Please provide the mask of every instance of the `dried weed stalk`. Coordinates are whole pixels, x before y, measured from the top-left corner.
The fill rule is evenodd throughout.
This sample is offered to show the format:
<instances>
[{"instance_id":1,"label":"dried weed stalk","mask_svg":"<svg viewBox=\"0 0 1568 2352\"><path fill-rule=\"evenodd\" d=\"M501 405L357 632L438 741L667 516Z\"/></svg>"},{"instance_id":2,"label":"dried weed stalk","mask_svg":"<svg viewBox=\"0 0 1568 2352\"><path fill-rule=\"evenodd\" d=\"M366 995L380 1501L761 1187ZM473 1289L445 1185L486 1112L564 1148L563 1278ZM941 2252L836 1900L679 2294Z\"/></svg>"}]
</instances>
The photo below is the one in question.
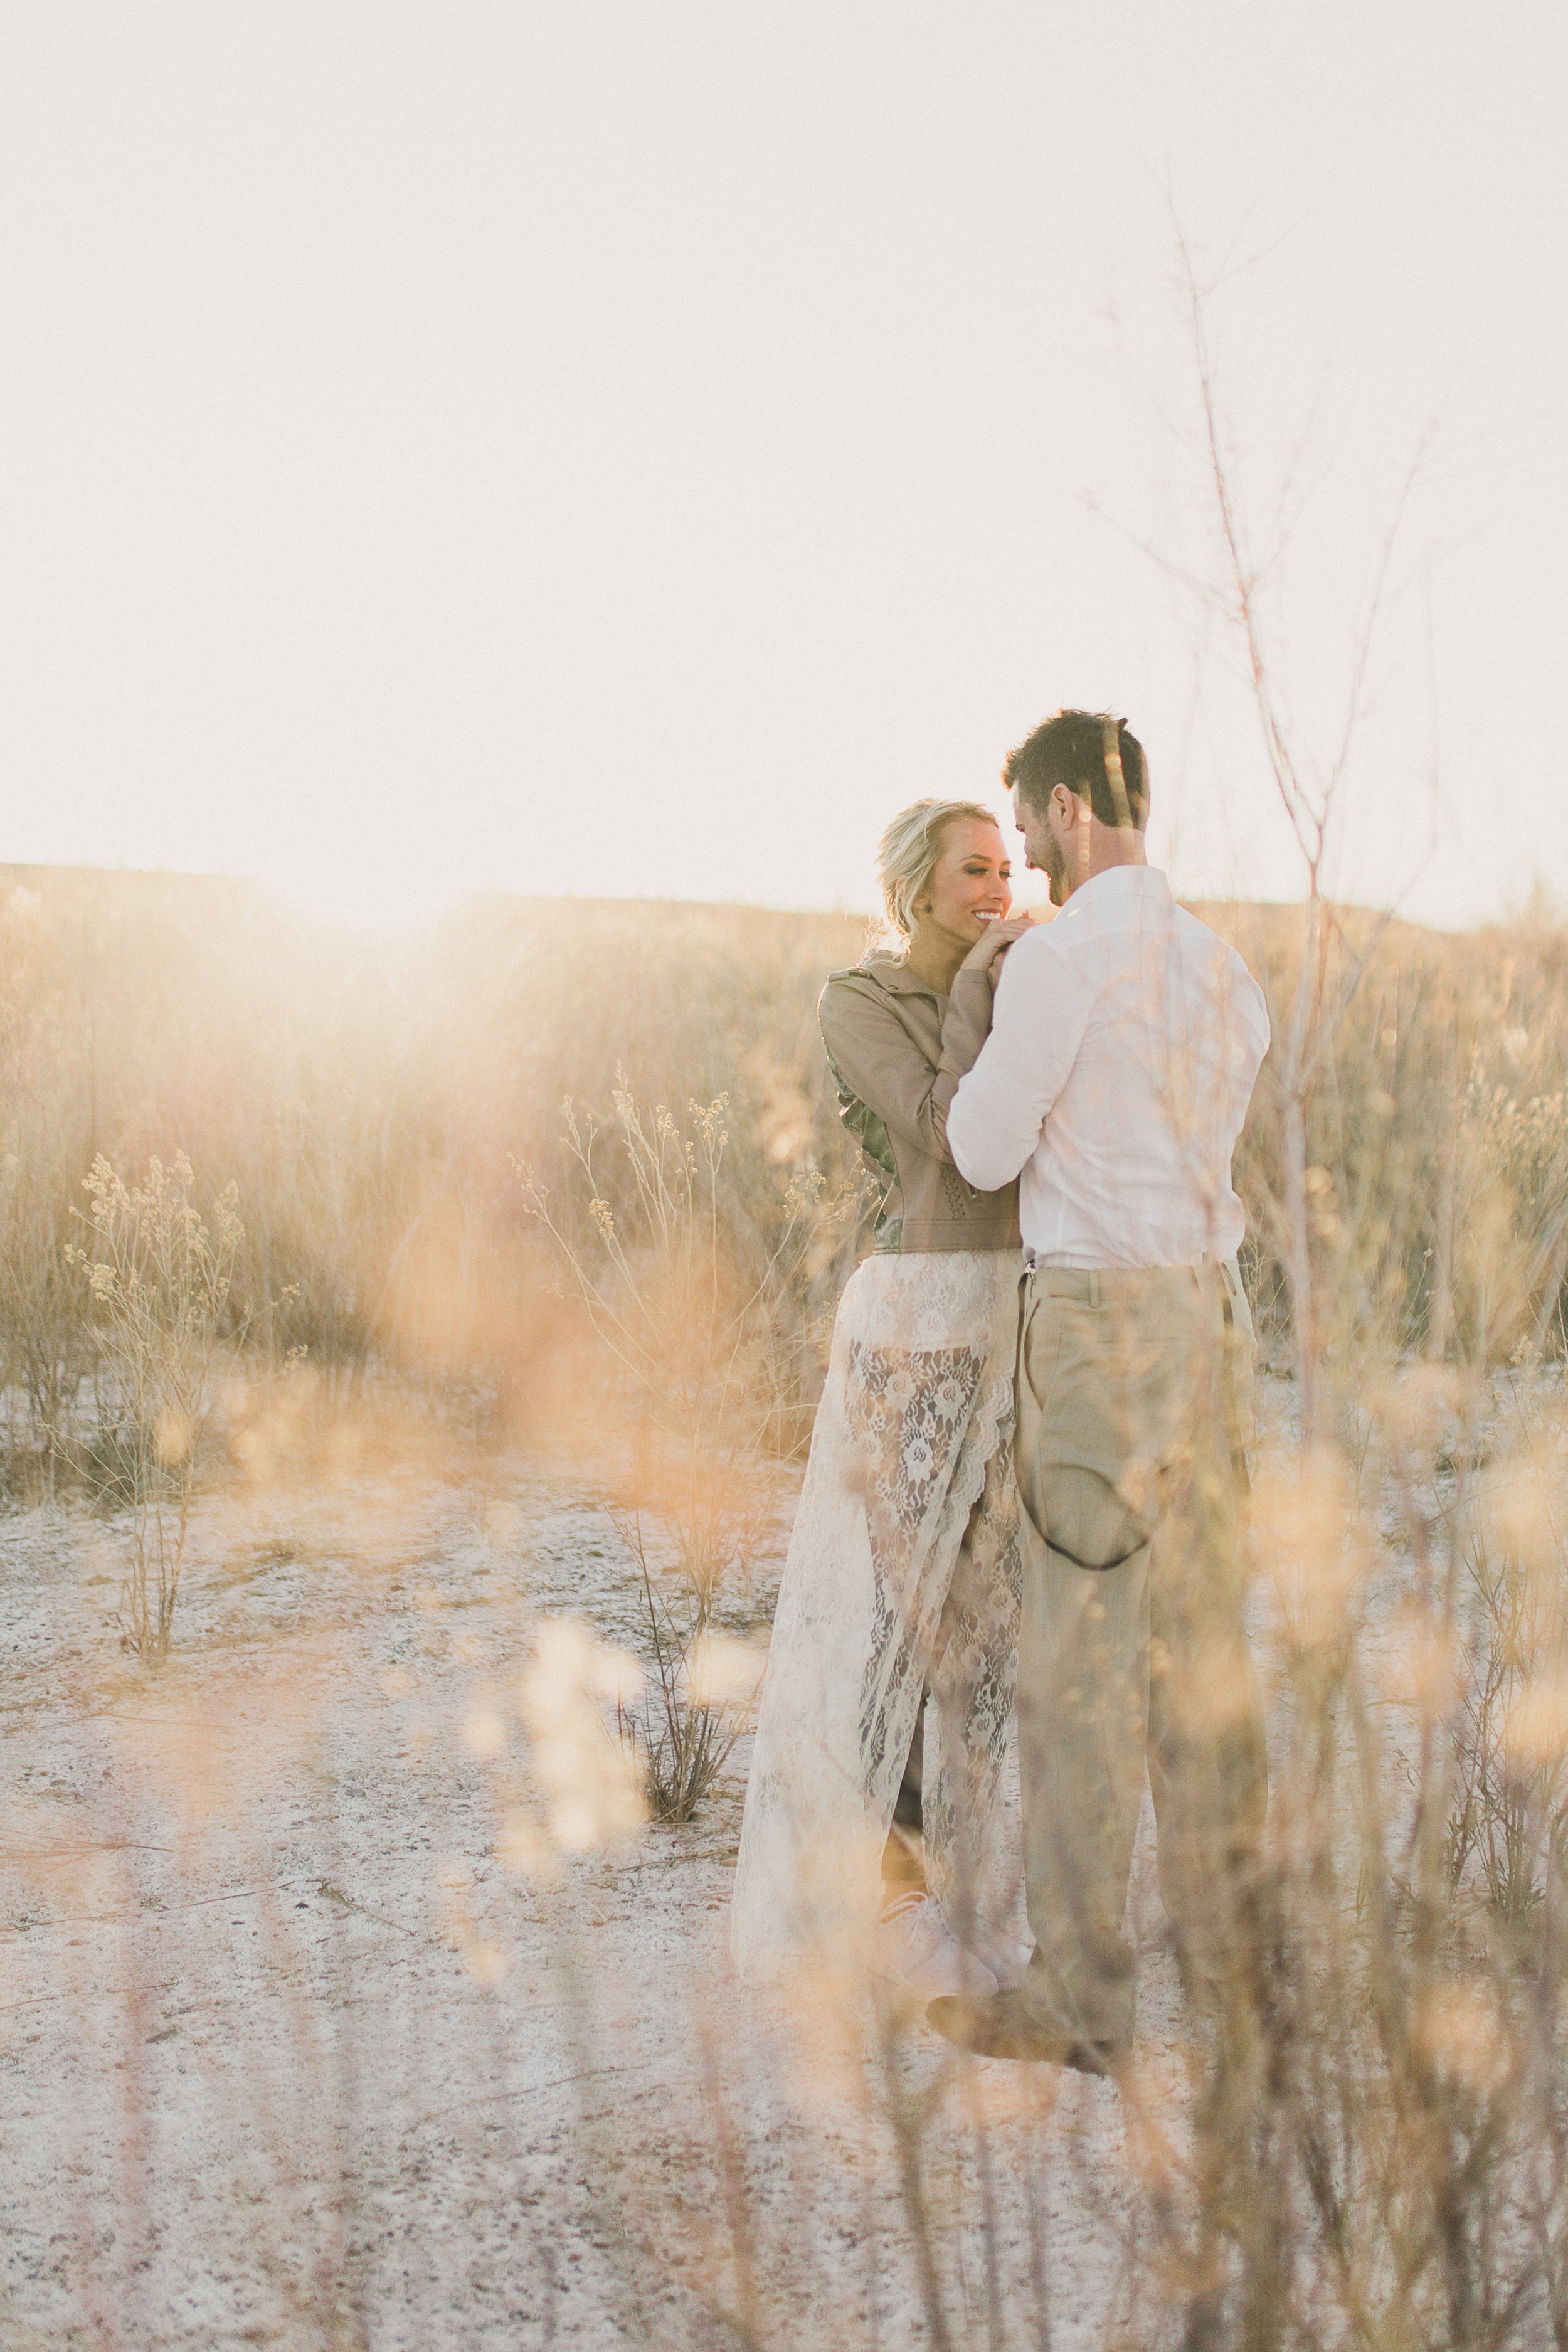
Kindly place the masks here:
<instances>
[{"instance_id":1,"label":"dried weed stalk","mask_svg":"<svg viewBox=\"0 0 1568 2352\"><path fill-rule=\"evenodd\" d=\"M1416 2352L1567 2343L1568 2017L1563 2014L1565 1758L1568 1754L1568 1426L1561 1380L1543 1362L1560 1342L1565 1202L1561 957L1542 959L1545 1019L1506 1018L1517 965L1468 996L1437 970L1406 968L1398 926L1331 906L1322 890L1324 851L1348 791L1373 626L1401 518L1386 538L1338 745L1319 763L1304 757L1279 706L1279 651L1268 641L1207 350L1205 294L1187 262L1192 331L1225 575L1220 602L1241 643L1268 760L1303 861L1306 889L1294 939L1261 922L1251 943L1273 1000L1275 1043L1241 1159L1258 1273L1277 1268L1288 1305L1291 1381L1264 1444L1254 1529L1268 1607L1272 1745L1268 1840L1228 1929L1237 1961L1209 2012L1191 2018L1193 2100L1185 2116L1143 2117L1149 2192L1129 2262L1154 2278L1162 2341L1194 2348L1356 2346Z\"/></svg>"},{"instance_id":2,"label":"dried weed stalk","mask_svg":"<svg viewBox=\"0 0 1568 2352\"><path fill-rule=\"evenodd\" d=\"M72 1246L71 1260L84 1275L98 1313L100 1338L111 1384L115 1423L100 1442L97 1459L100 1488L106 1501L130 1514L132 1553L120 1602L123 1639L146 1664L166 1659L185 1552L199 1441L215 1405L214 1358L227 1307L234 1261L244 1234L232 1185L213 1203L211 1231L192 1203L192 1169L182 1154L168 1170L153 1158L143 1187L132 1188L100 1156L87 1180L91 1249Z\"/></svg>"}]
</instances>

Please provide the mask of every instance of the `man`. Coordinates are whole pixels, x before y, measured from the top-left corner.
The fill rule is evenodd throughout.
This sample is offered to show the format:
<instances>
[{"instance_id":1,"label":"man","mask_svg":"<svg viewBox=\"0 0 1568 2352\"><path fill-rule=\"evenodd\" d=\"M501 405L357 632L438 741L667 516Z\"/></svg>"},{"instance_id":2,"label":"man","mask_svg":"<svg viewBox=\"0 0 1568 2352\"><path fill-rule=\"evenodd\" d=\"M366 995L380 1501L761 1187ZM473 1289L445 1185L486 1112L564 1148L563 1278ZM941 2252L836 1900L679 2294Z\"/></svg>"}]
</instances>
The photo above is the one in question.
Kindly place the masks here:
<instances>
[{"instance_id":1,"label":"man","mask_svg":"<svg viewBox=\"0 0 1568 2352\"><path fill-rule=\"evenodd\" d=\"M1039 2058L1101 2073L1115 2070L1132 2037L1132 1956L1122 1926L1145 1759L1156 1810L1161 1886L1190 1993L1212 1996L1241 1949L1241 1918L1267 1800L1262 1713L1241 1615L1242 1406L1252 1358L1252 1326L1235 1263L1245 1218L1231 1182L1231 1158L1270 1033L1262 993L1234 950L1174 903L1166 878L1145 862L1148 763L1124 721L1069 709L1047 721L1009 755L1003 771L1030 865L1047 873L1059 914L1010 946L999 973L991 1036L951 1103L946 1133L960 1172L989 1192L1021 1175L1022 1282L1016 1445L1026 1560L1018 1706L1026 1892L1036 1948L1021 1985L989 2000L939 2000L927 2013L948 2037L988 2054Z\"/></svg>"}]
</instances>

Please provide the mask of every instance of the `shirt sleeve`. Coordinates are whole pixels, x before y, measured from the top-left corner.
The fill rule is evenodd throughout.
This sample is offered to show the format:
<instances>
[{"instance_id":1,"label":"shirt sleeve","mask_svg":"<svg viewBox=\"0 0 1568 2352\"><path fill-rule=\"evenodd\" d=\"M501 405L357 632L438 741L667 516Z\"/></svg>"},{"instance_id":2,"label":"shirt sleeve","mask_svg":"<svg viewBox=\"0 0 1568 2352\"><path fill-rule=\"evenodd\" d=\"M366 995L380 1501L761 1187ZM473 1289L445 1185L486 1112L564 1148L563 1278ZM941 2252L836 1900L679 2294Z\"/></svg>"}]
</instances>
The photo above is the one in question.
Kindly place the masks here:
<instances>
[{"instance_id":1,"label":"shirt sleeve","mask_svg":"<svg viewBox=\"0 0 1568 2352\"><path fill-rule=\"evenodd\" d=\"M952 1157L965 1180L981 1191L996 1191L1018 1175L1039 1141L1046 1118L1068 1078L1088 1024L1095 992L1044 929L1018 940L1007 952L996 992L990 1037L954 1094L946 1120Z\"/></svg>"},{"instance_id":2,"label":"shirt sleeve","mask_svg":"<svg viewBox=\"0 0 1568 2352\"><path fill-rule=\"evenodd\" d=\"M1226 1003L1232 1032L1226 1055L1244 1113L1258 1075L1271 1042L1271 1026L1265 992L1240 956L1232 947L1226 960Z\"/></svg>"},{"instance_id":3,"label":"shirt sleeve","mask_svg":"<svg viewBox=\"0 0 1568 2352\"><path fill-rule=\"evenodd\" d=\"M941 1063L935 1070L875 983L849 974L828 981L818 1004L819 1023L829 1059L845 1085L881 1119L890 1134L913 1142L927 1156L952 1163L946 1130L947 1110L960 1079L971 1066L985 1037L991 1009L990 984L985 973L961 971L955 977L942 1024Z\"/></svg>"}]
</instances>

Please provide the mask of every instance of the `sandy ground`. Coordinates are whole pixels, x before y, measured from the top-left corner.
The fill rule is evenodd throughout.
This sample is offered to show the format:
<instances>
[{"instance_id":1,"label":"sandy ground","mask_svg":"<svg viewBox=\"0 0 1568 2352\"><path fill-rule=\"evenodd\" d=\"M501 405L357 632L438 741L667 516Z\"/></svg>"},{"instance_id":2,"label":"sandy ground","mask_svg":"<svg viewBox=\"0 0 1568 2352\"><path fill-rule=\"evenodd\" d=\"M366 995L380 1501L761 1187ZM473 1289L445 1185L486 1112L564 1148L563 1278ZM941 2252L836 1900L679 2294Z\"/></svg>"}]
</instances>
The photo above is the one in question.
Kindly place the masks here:
<instances>
[{"instance_id":1,"label":"sandy ground","mask_svg":"<svg viewBox=\"0 0 1568 2352\"><path fill-rule=\"evenodd\" d=\"M71 1508L0 1519L0 1618L8 1666L4 1693L0 2339L5 2347L364 2347L382 2352L583 2345L1151 2345L1158 2329L1133 2307L1125 2249L1137 2219L1117 2092L1077 2075L958 2059L922 2023L759 2002L729 1974L725 1907L743 1789L744 1750L696 1824L562 1858L554 1878L503 1866L501 1825L532 1797L514 1696L542 1620L572 1612L618 1641L635 1626L634 1593L616 1530L584 1482L522 1457L205 1500L195 1525L174 1660L155 1675L121 1654L113 1617L124 1530ZM1140 1957L1140 2063L1156 2110L1179 2105L1174 1969L1151 1946ZM739 1615L765 1626L773 1595L766 1573Z\"/></svg>"}]
</instances>

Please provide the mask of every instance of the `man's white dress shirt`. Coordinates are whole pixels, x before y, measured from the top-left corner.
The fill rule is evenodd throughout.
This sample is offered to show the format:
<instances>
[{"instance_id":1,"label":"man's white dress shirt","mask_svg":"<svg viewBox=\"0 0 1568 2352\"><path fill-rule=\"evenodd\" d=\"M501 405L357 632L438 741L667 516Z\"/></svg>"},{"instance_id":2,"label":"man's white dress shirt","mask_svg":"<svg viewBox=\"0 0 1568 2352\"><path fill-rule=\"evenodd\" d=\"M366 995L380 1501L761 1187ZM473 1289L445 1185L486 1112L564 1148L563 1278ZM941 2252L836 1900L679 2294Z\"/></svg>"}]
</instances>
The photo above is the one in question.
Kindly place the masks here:
<instances>
[{"instance_id":1,"label":"man's white dress shirt","mask_svg":"<svg viewBox=\"0 0 1568 2352\"><path fill-rule=\"evenodd\" d=\"M1245 1232L1244 1209L1231 1184L1231 1159L1270 1034L1264 995L1234 948L1175 904L1164 875L1150 866L1114 866L1079 887L1054 919L1025 934L1007 951L996 992L991 1035L950 1104L945 1132L958 1170L973 1186L990 1192L1020 1175L1020 1223L1025 1248L1044 1265L1079 1269L1186 1265L1234 1256Z\"/></svg>"}]
</instances>

